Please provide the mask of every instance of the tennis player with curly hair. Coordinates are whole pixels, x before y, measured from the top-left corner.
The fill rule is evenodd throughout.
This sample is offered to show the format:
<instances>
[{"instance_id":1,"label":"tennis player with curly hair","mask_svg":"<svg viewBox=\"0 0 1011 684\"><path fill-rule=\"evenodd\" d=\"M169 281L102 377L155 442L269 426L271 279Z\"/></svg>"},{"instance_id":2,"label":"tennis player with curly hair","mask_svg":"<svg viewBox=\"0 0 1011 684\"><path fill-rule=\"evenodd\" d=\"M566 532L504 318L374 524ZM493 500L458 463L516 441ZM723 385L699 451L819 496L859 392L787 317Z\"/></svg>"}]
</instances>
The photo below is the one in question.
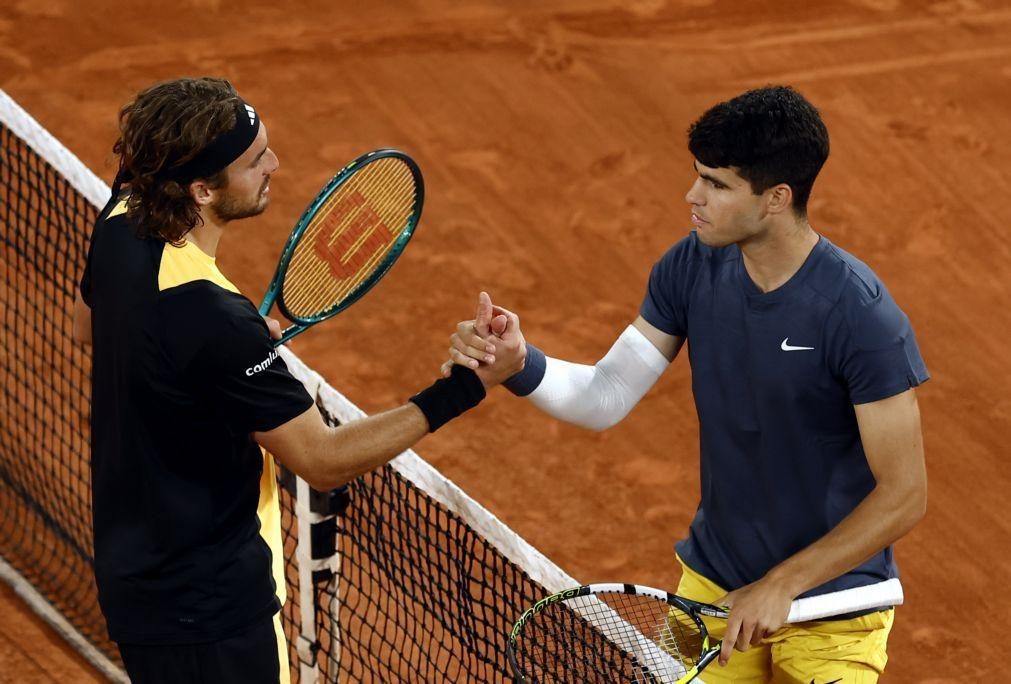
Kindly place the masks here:
<instances>
[{"instance_id":1,"label":"tennis player with curly hair","mask_svg":"<svg viewBox=\"0 0 1011 684\"><path fill-rule=\"evenodd\" d=\"M817 109L793 89L776 86L749 91L709 109L691 126L687 141L698 176L686 195L694 228L653 266L639 314L595 366L552 359L525 342L515 313L495 307L483 293L478 318L460 323L444 372L455 362L483 372L497 372L498 355L522 352L526 367L506 385L554 417L599 431L622 420L687 344L700 431L701 500L686 537L675 546L683 571L678 593L690 599L731 606L729 621L706 620L711 634L724 640L720 664L704 672L705 682L871 683L883 672L894 610L876 610L783 627L792 599L865 586L898 576L891 545L920 521L926 507L926 477L916 387L929 378L909 321L871 268L815 232L808 220L807 203L815 180L829 153L828 133Z\"/></svg>"},{"instance_id":2,"label":"tennis player with curly hair","mask_svg":"<svg viewBox=\"0 0 1011 684\"><path fill-rule=\"evenodd\" d=\"M336 428L327 427L303 386L290 373L271 343L281 335L276 321L267 321L218 269L215 260L219 239L236 221L262 213L269 204L270 181L279 164L259 115L225 80L202 78L162 82L143 91L120 112L120 137L113 148L121 162L112 197L97 218L75 308L74 337L92 345L92 469L95 569L101 607L133 683L227 682L288 682L287 648L278 617L285 586L275 470L272 455L319 490L334 488L386 462L433 430L482 401L490 376L479 378L469 369L438 381L398 408ZM512 373L523 362L516 353Z\"/></svg>"}]
</instances>

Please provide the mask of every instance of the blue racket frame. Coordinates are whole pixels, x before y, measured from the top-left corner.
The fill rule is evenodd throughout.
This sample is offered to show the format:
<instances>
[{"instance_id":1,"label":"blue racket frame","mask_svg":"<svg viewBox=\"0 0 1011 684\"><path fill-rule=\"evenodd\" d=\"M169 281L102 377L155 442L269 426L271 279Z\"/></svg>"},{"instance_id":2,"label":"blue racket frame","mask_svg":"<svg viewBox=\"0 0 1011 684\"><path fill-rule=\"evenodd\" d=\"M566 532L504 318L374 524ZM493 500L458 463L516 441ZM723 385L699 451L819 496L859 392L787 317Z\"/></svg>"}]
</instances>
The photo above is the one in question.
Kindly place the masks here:
<instances>
[{"instance_id":1,"label":"blue racket frame","mask_svg":"<svg viewBox=\"0 0 1011 684\"><path fill-rule=\"evenodd\" d=\"M267 316L276 302L281 313L293 324L283 331L280 339L273 341L276 348L310 327L335 315L348 308L372 288L386 273L402 253L415 231L420 220L424 199L424 183L420 169L414 160L402 151L390 148L385 148L368 152L346 165L325 185L310 203L296 224L285 245L275 273L259 308L261 316ZM294 252L304 233L319 210L332 195L357 172L369 164L387 158L398 158L407 165L414 179L417 189L415 206L406 223L395 241L374 272L339 303L311 317L294 316L285 305L283 297L283 281Z\"/></svg>"}]
</instances>

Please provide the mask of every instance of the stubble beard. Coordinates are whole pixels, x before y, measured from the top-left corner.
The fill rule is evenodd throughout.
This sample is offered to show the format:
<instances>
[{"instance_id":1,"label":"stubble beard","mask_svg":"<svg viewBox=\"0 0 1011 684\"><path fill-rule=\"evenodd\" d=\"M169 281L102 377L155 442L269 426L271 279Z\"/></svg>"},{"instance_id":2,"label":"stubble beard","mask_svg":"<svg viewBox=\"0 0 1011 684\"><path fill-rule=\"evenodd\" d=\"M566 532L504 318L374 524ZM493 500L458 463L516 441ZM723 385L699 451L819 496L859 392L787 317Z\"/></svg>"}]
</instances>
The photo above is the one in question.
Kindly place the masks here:
<instances>
[{"instance_id":1,"label":"stubble beard","mask_svg":"<svg viewBox=\"0 0 1011 684\"><path fill-rule=\"evenodd\" d=\"M263 213L269 204L269 197L263 194L264 185L254 199L239 198L228 195L227 193L211 206L216 217L223 223L253 217Z\"/></svg>"}]
</instances>

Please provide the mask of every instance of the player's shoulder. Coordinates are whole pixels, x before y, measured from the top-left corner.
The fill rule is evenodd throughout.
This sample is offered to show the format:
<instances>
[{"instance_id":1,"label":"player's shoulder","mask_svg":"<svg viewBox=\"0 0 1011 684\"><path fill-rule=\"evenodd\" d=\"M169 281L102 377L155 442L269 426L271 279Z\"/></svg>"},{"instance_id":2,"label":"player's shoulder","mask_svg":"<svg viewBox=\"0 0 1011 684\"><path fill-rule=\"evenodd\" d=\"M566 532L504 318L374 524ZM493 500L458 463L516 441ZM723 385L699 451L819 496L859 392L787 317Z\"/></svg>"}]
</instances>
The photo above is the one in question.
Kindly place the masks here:
<instances>
[{"instance_id":1,"label":"player's shoulder","mask_svg":"<svg viewBox=\"0 0 1011 684\"><path fill-rule=\"evenodd\" d=\"M194 325L199 325L206 329L219 330L241 323L260 320L260 316L251 301L242 294L230 290L211 280L199 279L162 291L160 299L160 308L165 314L185 316Z\"/></svg>"},{"instance_id":2,"label":"player's shoulder","mask_svg":"<svg viewBox=\"0 0 1011 684\"><path fill-rule=\"evenodd\" d=\"M864 262L852 254L834 244L826 238L822 237L816 249L821 251L815 272L809 280L811 285L836 305L844 307L865 307L887 296L887 289L879 276Z\"/></svg>"},{"instance_id":3,"label":"player's shoulder","mask_svg":"<svg viewBox=\"0 0 1011 684\"><path fill-rule=\"evenodd\" d=\"M835 311L845 319L850 330L856 335L859 346L869 348L888 346L907 335L910 328L909 319L896 302L880 277L863 261L823 238L826 250L821 261L821 279L824 292L831 292Z\"/></svg>"},{"instance_id":4,"label":"player's shoulder","mask_svg":"<svg viewBox=\"0 0 1011 684\"><path fill-rule=\"evenodd\" d=\"M104 212L97 220L91 237L87 260L90 279L98 284L96 288L99 297L119 300L134 299L139 291L149 291L156 286L157 275L164 245L161 241L143 238L138 235L133 222L124 212L116 213Z\"/></svg>"},{"instance_id":5,"label":"player's shoulder","mask_svg":"<svg viewBox=\"0 0 1011 684\"><path fill-rule=\"evenodd\" d=\"M111 198L96 218L95 225L95 233L113 235L120 238L127 238L138 239L133 220L128 212L127 202L129 198L128 194L115 198Z\"/></svg>"},{"instance_id":6,"label":"player's shoulder","mask_svg":"<svg viewBox=\"0 0 1011 684\"><path fill-rule=\"evenodd\" d=\"M264 321L253 304L246 297L207 280L195 280L159 293L154 317L157 335L163 348L168 350L179 366L185 366L199 354L208 349L233 350L248 344L253 340L269 339L269 333Z\"/></svg>"},{"instance_id":7,"label":"player's shoulder","mask_svg":"<svg viewBox=\"0 0 1011 684\"><path fill-rule=\"evenodd\" d=\"M92 239L96 240L100 237L103 243L113 242L140 245L146 245L147 241L138 236L134 222L126 211L126 199L114 200L110 199L109 204L97 217L94 224Z\"/></svg>"}]
</instances>

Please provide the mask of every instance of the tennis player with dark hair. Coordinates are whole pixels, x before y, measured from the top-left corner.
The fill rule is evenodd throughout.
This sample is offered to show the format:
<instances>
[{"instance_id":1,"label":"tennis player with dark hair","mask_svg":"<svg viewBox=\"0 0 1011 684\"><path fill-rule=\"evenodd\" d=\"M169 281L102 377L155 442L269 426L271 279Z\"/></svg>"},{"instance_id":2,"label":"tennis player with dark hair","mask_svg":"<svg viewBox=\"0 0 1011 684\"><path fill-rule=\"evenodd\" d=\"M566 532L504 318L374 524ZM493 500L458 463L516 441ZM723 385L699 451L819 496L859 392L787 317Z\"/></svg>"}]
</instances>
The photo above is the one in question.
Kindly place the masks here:
<instances>
[{"instance_id":1,"label":"tennis player with dark hair","mask_svg":"<svg viewBox=\"0 0 1011 684\"><path fill-rule=\"evenodd\" d=\"M233 221L262 213L268 205L270 178L279 166L258 113L224 80L205 78L170 81L146 89L122 110L116 151L121 165L111 199L98 216L75 309L75 338L93 345L92 460L95 569L101 607L133 682L288 682L287 649L278 616L285 586L274 462L261 446L316 488L326 491L379 466L484 398L485 385L469 370L438 381L402 407L336 428L327 427L303 386L291 375L271 343L281 334L276 322L267 322L214 264L219 238ZM519 369L523 360L516 352L512 372L502 371L500 380Z\"/></svg>"},{"instance_id":2,"label":"tennis player with dark hair","mask_svg":"<svg viewBox=\"0 0 1011 684\"><path fill-rule=\"evenodd\" d=\"M524 341L516 314L492 306L484 295L477 320L460 323L445 370L454 362L477 368L478 374L501 370L484 362L487 338L500 354L523 351L526 365L506 386L557 418L600 431L620 421L645 394L687 341L700 430L701 500L686 538L675 546L683 571L678 593L694 600L731 606L729 621L706 620L710 633L725 639L719 663L702 674L706 682L875 682L884 669L893 609L783 627L792 599L869 585L898 576L891 544L908 532L926 512L926 479L919 413L914 388L929 378L908 319L870 268L811 229L806 212L811 188L829 153L828 133L817 110L797 92L784 86L755 89L711 108L690 127L688 141L698 177L686 195L694 228L654 265L639 315L595 366L552 359Z\"/></svg>"}]
</instances>

